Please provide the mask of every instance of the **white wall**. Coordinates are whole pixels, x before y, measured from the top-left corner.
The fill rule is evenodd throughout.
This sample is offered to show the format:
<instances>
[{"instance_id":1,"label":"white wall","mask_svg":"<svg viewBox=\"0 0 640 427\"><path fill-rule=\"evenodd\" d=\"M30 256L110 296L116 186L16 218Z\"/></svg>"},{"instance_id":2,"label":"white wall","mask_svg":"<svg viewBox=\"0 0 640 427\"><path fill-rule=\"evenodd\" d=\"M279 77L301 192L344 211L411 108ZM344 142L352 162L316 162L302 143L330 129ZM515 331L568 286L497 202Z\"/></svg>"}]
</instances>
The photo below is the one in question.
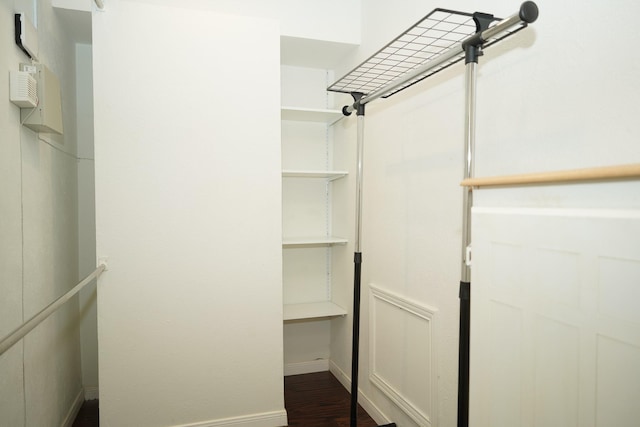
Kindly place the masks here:
<instances>
[{"instance_id":1,"label":"white wall","mask_svg":"<svg viewBox=\"0 0 640 427\"><path fill-rule=\"evenodd\" d=\"M76 54L78 137L78 198L79 246L79 274L81 278L85 277L95 269L96 261L94 153L93 118L92 46L87 44L76 44ZM81 323L81 342L83 383L86 400L98 398L98 358L96 292L96 284L94 280L79 295Z\"/></svg>"},{"instance_id":2,"label":"white wall","mask_svg":"<svg viewBox=\"0 0 640 427\"><path fill-rule=\"evenodd\" d=\"M275 21L220 15L182 3L174 8L127 1L109 2L109 11L93 14L97 255L109 257L109 271L100 278L98 300L101 425L125 426L191 425L197 423L274 426L286 424L283 396L282 321L279 51L279 29Z\"/></svg>"},{"instance_id":3,"label":"white wall","mask_svg":"<svg viewBox=\"0 0 640 427\"><path fill-rule=\"evenodd\" d=\"M282 36L345 43L358 43L360 39L360 17L361 0L356 0L341 1L337 0L329 0L321 2L301 2L294 0L272 0L268 1L254 0L237 1L231 0L217 0L213 2L206 0L190 0L190 4L198 8L215 10L221 13L246 16L254 16L281 21L280 33ZM175 4L175 0L142 0L150 3L166 5Z\"/></svg>"},{"instance_id":4,"label":"white wall","mask_svg":"<svg viewBox=\"0 0 640 427\"><path fill-rule=\"evenodd\" d=\"M281 24L281 62L284 64L314 68L331 68L343 58L351 54L360 41L361 33L361 0L327 0L319 2L310 1L304 2L293 0L255 0L249 1L217 0L214 7L220 12L252 16L259 16L279 20Z\"/></svg>"},{"instance_id":5,"label":"white wall","mask_svg":"<svg viewBox=\"0 0 640 427\"><path fill-rule=\"evenodd\" d=\"M478 85L477 176L639 162L635 123L640 108L635 100L640 89L636 76L640 65L637 54L624 46L638 36L632 32L639 6L628 0L615 5L603 1L591 2L587 8L576 2L539 1L539 20L526 31L487 50L480 60ZM433 425L455 425L456 416L459 255L461 226L461 193L464 97L463 64L459 64L390 99L366 106L363 255L363 280L419 304L436 309L434 329L437 378ZM363 36L358 55L340 67L346 72L437 6L471 12L479 9L503 17L516 11L520 3L492 0L481 3L460 0L444 3L408 1L394 2L363 2ZM637 200L612 195L637 190L635 185L623 184L611 187L543 188L521 193L506 191L483 196L483 202L497 207L516 202L527 207L552 204L562 207L570 192L578 195L572 206L599 207L603 198L620 208L637 207ZM369 308L365 301L362 332L361 390L387 417L406 427L416 424L366 379L371 372ZM348 371L349 330L336 327L331 339L337 347L332 355L344 354L344 360L334 359L341 370ZM355 162L355 119L349 119L335 138L344 142L346 152ZM414 363L407 344L376 355L379 360L383 356L403 367Z\"/></svg>"},{"instance_id":6,"label":"white wall","mask_svg":"<svg viewBox=\"0 0 640 427\"><path fill-rule=\"evenodd\" d=\"M3 142L0 146L0 173L2 177L0 181L0 207L4 219L0 225L0 247L1 253L0 284L2 297L2 322L0 322L0 333L3 337L21 324L23 319L22 297L23 299L22 220L21 134L20 121L20 110L8 101L9 72L2 72L2 98L0 119L2 123ZM2 383L0 399L2 411L2 421L7 424L21 426L25 424L25 397L23 360L25 356L22 343L18 343L10 350L0 357L0 376ZM3 70L14 68L22 58L20 52L13 42L13 7L5 2L0 9L2 24L2 39L0 61Z\"/></svg>"},{"instance_id":7,"label":"white wall","mask_svg":"<svg viewBox=\"0 0 640 427\"><path fill-rule=\"evenodd\" d=\"M5 335L75 285L78 279L76 141L75 122L75 52L72 42L47 1L4 1L0 3L1 34L0 39L1 88L0 117L2 133L1 156L0 211L3 219L0 228L0 280L1 308L0 335ZM15 426L59 426L71 421L82 400L77 300L73 300L0 357L0 425ZM20 109L9 102L9 70L18 70L19 62L28 62L28 58L15 45L13 31L13 14L18 11L27 13L38 26L39 60L50 68L61 81L65 137L54 138L20 127Z\"/></svg>"}]
</instances>

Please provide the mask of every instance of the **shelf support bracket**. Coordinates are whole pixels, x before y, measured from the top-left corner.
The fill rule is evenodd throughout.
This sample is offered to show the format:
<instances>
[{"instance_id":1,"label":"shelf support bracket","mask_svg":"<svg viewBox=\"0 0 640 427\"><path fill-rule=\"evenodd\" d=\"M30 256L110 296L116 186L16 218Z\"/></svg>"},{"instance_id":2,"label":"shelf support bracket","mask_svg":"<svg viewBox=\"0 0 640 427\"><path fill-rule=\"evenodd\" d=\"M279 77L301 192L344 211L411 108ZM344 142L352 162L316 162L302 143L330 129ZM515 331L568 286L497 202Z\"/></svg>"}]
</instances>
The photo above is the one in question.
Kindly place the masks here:
<instances>
[{"instance_id":1,"label":"shelf support bracket","mask_svg":"<svg viewBox=\"0 0 640 427\"><path fill-rule=\"evenodd\" d=\"M364 108L364 105L361 104L360 101L364 94L359 92L351 92L350 94L354 99L354 103L351 105L345 106L341 109L344 116L350 116L353 110L358 111L357 115L365 115L364 114L364 109L362 109L362 113L360 114L360 107Z\"/></svg>"}]
</instances>

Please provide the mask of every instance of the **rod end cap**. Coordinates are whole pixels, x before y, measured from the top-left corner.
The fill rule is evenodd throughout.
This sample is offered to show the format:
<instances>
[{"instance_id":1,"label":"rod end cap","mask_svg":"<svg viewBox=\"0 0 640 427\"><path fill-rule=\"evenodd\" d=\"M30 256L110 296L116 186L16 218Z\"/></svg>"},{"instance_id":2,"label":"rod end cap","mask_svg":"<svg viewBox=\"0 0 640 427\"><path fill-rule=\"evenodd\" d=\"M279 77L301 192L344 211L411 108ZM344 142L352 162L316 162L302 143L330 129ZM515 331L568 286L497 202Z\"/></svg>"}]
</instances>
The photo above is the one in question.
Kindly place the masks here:
<instances>
[{"instance_id":1,"label":"rod end cap","mask_svg":"<svg viewBox=\"0 0 640 427\"><path fill-rule=\"evenodd\" d=\"M521 20L529 24L534 22L538 19L539 12L538 8L535 2L531 1L526 1L521 5L519 15Z\"/></svg>"}]
</instances>

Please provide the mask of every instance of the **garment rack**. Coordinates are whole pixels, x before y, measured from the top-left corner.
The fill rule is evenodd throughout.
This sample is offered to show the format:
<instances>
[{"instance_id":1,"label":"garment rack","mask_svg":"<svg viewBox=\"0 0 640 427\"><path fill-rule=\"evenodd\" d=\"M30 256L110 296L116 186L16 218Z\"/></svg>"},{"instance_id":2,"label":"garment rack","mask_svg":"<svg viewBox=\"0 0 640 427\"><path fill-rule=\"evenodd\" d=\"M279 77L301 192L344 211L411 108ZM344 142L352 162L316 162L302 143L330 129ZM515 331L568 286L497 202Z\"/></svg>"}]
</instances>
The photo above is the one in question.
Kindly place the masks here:
<instances>
[{"instance_id":1,"label":"garment rack","mask_svg":"<svg viewBox=\"0 0 640 427\"><path fill-rule=\"evenodd\" d=\"M476 73L478 59L484 49L524 29L538 18L538 7L533 1L525 1L518 12L503 20L486 13L469 13L437 8L369 58L327 88L328 91L350 94L354 102L342 108L343 115L350 116L355 110L357 117L356 223L355 230L353 314L350 427L357 427L357 413L361 275L362 195L365 105L379 98L387 98L465 59L465 117L464 180L472 178L474 173ZM460 304L459 372L458 379L458 427L468 427L469 391L470 278L470 261L468 257L471 233L472 188L463 187L463 200L461 275L459 292Z\"/></svg>"}]
</instances>

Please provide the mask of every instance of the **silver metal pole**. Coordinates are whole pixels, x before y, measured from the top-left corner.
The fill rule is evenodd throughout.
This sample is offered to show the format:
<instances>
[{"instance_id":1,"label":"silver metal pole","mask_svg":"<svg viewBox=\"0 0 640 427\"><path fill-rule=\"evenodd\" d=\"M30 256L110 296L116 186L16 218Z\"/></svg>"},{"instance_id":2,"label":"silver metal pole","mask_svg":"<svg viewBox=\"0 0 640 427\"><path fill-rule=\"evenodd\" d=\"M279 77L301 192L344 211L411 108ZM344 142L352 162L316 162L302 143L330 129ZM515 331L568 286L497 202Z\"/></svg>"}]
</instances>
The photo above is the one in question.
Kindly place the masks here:
<instances>
[{"instance_id":1,"label":"silver metal pole","mask_svg":"<svg viewBox=\"0 0 640 427\"><path fill-rule=\"evenodd\" d=\"M470 325L471 283L470 253L468 249L471 242L471 221L472 193L471 188L465 187L463 193L462 249L461 266L461 277L459 293L460 303L458 389L458 412L457 427L469 427L469 377L470 355ZM466 46L465 86L466 90L465 112L464 179L474 176L474 166L476 107L477 60L481 53L481 46Z\"/></svg>"},{"instance_id":2,"label":"silver metal pole","mask_svg":"<svg viewBox=\"0 0 640 427\"><path fill-rule=\"evenodd\" d=\"M356 230L355 241L355 252L361 252L362 219L362 202L363 172L364 137L364 115L357 115L357 160L356 183L356 221L355 226Z\"/></svg>"},{"instance_id":3,"label":"silver metal pole","mask_svg":"<svg viewBox=\"0 0 640 427\"><path fill-rule=\"evenodd\" d=\"M362 195L364 140L364 118L365 108L363 104L358 107L357 126L357 162L356 185L356 229L354 259L354 276L353 303L352 344L351 388L350 421L350 427L357 427L358 397L359 355L360 318L361 292L361 273L362 259L361 246L362 224Z\"/></svg>"},{"instance_id":4,"label":"silver metal pole","mask_svg":"<svg viewBox=\"0 0 640 427\"><path fill-rule=\"evenodd\" d=\"M518 12L507 18L503 19L495 25L485 30L481 34L482 41L487 41L492 38L496 38L513 27L519 25L532 23L537 20L539 13L537 5L532 1L526 1L522 3Z\"/></svg>"},{"instance_id":5,"label":"silver metal pole","mask_svg":"<svg viewBox=\"0 0 640 427\"><path fill-rule=\"evenodd\" d=\"M469 62L465 68L466 89L465 114L465 134L464 157L464 179L472 178L474 174L475 132L476 117L475 113L476 99L477 62ZM463 211L462 234L462 250L461 281L470 283L471 273L469 254L468 248L471 242L471 209L473 201L472 189L469 186L463 189Z\"/></svg>"}]
</instances>

